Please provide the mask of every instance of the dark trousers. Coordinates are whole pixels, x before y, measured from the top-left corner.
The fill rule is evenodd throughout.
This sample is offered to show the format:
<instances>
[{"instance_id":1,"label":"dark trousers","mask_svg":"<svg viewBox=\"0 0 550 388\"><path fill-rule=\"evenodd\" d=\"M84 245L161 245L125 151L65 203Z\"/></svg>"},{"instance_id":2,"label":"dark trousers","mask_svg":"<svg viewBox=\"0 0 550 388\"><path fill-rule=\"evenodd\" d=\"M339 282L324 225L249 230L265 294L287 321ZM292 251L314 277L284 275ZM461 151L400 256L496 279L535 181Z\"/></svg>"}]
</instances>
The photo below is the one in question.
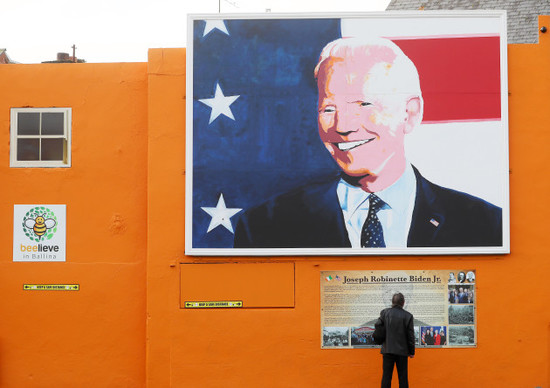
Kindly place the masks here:
<instances>
[{"instance_id":1,"label":"dark trousers","mask_svg":"<svg viewBox=\"0 0 550 388\"><path fill-rule=\"evenodd\" d=\"M399 383L399 388L408 388L408 357L391 354L383 354L383 375L381 384L381 388L391 388L391 383L394 366L394 363L397 368Z\"/></svg>"}]
</instances>

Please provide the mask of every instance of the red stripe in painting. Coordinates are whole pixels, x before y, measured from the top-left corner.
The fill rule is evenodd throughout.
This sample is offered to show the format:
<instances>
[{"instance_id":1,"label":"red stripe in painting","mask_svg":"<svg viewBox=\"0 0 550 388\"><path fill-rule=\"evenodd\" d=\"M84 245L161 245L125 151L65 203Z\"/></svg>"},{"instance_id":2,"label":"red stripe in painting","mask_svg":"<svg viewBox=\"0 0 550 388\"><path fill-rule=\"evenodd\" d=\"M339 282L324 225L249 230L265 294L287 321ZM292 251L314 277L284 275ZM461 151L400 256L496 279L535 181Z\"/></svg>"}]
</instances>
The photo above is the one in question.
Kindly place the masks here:
<instances>
[{"instance_id":1,"label":"red stripe in painting","mask_svg":"<svg viewBox=\"0 0 550 388\"><path fill-rule=\"evenodd\" d=\"M425 104L424 115L424 122L457 121L474 121L494 119L500 119L501 115L500 106L500 45L499 37L484 37L450 38L446 39L436 38L425 38L416 40L402 39L393 40L416 65L419 72L422 91Z\"/></svg>"}]
</instances>

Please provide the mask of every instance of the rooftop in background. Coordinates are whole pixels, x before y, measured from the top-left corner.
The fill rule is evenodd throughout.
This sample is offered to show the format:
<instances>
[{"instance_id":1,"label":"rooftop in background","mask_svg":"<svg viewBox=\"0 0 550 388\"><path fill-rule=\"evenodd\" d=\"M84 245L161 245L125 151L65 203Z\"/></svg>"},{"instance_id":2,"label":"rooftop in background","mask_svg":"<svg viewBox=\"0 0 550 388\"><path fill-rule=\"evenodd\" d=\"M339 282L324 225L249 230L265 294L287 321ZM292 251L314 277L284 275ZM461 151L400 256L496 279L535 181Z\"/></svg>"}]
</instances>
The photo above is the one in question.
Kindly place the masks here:
<instances>
[{"instance_id":1,"label":"rooftop in background","mask_svg":"<svg viewBox=\"0 0 550 388\"><path fill-rule=\"evenodd\" d=\"M508 43L538 43L538 15L546 15L550 14L550 2L537 0L524 0L520 1L514 0L436 0L392 0L386 9L387 11L402 10L507 10L508 26Z\"/></svg>"},{"instance_id":2,"label":"rooftop in background","mask_svg":"<svg viewBox=\"0 0 550 388\"><path fill-rule=\"evenodd\" d=\"M0 49L0 64L9 64L18 63L13 61L7 56L6 49Z\"/></svg>"},{"instance_id":3,"label":"rooftop in background","mask_svg":"<svg viewBox=\"0 0 550 388\"><path fill-rule=\"evenodd\" d=\"M87 62L83 59L79 59L74 56L71 56L67 53L59 52L61 53L57 53L57 59L52 61L44 61L41 63L84 63Z\"/></svg>"}]
</instances>

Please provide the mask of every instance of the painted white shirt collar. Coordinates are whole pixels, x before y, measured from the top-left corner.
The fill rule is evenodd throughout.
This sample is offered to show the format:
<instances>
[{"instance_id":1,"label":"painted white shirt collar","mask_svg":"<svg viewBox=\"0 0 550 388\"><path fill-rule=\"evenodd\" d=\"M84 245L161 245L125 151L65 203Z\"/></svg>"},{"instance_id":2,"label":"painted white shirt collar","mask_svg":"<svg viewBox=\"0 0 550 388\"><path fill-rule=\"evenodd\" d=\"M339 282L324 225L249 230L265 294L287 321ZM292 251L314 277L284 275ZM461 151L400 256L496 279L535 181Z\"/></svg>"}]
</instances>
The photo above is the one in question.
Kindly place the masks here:
<instances>
[{"instance_id":1,"label":"painted white shirt collar","mask_svg":"<svg viewBox=\"0 0 550 388\"><path fill-rule=\"evenodd\" d=\"M387 204L377 214L383 230L386 247L406 247L416 195L416 178L411 165L408 163L402 176L391 186L381 191L374 193ZM350 242L353 248L361 248L361 231L368 214L370 193L365 192L361 188L351 185L341 178L337 187L337 192Z\"/></svg>"}]
</instances>

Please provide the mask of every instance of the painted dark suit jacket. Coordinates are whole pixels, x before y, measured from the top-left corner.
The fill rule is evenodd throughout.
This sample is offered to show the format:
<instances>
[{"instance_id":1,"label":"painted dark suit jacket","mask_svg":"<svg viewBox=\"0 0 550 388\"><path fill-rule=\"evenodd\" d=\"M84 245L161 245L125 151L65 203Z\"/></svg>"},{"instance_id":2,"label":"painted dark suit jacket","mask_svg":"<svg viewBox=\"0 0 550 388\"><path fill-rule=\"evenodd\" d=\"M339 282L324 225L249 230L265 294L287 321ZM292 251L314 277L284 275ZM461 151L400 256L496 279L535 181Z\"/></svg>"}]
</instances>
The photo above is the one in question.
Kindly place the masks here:
<instances>
[{"instance_id":1,"label":"painted dark suit jacket","mask_svg":"<svg viewBox=\"0 0 550 388\"><path fill-rule=\"evenodd\" d=\"M336 191L339 178L333 178L328 181L308 185L274 198L261 205L246 211L240 219L235 230L234 248L332 248L351 247ZM463 247L502 246L502 209L481 199L461 192L438 186L423 178L416 168L413 168L417 179L417 192L407 244L408 247Z\"/></svg>"}]
</instances>

